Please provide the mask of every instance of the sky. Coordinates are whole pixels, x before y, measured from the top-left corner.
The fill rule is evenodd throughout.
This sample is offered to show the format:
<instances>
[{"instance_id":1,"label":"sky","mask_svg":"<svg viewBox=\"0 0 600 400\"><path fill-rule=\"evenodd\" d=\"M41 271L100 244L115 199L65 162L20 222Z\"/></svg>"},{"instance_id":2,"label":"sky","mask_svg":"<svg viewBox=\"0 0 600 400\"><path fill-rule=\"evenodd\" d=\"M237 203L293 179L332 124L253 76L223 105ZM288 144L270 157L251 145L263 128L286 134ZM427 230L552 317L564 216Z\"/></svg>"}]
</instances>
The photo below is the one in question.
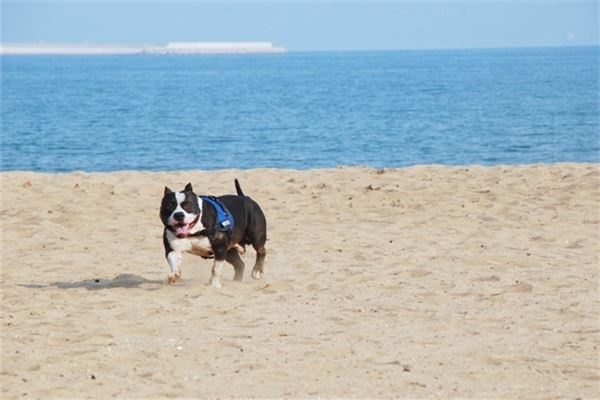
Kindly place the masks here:
<instances>
[{"instance_id":1,"label":"sky","mask_svg":"<svg viewBox=\"0 0 600 400\"><path fill-rule=\"evenodd\" d=\"M427 1L285 1L178 1L116 0L94 1L81 0L57 1L0 0L2 17L1 42L6 43L91 43L114 44L163 44L173 41L270 41L291 51L423 49L599 45L599 7L597 1L517 1L455 1L449 0Z\"/></svg>"}]
</instances>

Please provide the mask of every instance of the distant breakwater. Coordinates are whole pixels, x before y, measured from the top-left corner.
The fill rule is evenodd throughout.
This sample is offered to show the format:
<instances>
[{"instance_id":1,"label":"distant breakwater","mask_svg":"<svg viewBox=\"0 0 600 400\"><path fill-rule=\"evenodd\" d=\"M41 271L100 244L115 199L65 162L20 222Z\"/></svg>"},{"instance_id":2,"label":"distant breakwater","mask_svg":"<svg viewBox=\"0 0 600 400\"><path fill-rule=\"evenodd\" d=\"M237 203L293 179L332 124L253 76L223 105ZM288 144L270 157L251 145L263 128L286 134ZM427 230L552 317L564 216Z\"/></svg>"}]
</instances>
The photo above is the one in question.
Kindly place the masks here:
<instances>
[{"instance_id":1,"label":"distant breakwater","mask_svg":"<svg viewBox=\"0 0 600 400\"><path fill-rule=\"evenodd\" d=\"M287 52L285 47L274 47L271 42L172 42L163 46L155 45L112 45L90 44L6 44L0 45L0 55L121 55L144 54L228 54L274 54Z\"/></svg>"}]
</instances>

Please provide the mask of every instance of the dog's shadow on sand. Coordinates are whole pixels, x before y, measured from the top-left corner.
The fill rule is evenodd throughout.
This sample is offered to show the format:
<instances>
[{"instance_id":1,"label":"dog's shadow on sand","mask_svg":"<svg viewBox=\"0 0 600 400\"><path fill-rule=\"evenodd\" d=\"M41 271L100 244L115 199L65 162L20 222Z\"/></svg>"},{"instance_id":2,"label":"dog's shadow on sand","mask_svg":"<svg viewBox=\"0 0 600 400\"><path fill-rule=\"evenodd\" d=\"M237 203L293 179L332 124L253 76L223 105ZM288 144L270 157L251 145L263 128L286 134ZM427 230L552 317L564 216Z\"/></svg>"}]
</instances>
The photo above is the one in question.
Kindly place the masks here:
<instances>
[{"instance_id":1,"label":"dog's shadow on sand","mask_svg":"<svg viewBox=\"0 0 600 400\"><path fill-rule=\"evenodd\" d=\"M141 285L149 285L149 287L145 287L142 289L151 290L156 290L165 285L165 282L161 280L150 280L134 274L126 274L121 274L111 279L106 279L96 278L73 282L57 282L45 285L39 284L23 284L18 286L30 288L42 288L55 287L61 289L66 289L85 288L89 290L95 290L119 288L140 288Z\"/></svg>"}]
</instances>

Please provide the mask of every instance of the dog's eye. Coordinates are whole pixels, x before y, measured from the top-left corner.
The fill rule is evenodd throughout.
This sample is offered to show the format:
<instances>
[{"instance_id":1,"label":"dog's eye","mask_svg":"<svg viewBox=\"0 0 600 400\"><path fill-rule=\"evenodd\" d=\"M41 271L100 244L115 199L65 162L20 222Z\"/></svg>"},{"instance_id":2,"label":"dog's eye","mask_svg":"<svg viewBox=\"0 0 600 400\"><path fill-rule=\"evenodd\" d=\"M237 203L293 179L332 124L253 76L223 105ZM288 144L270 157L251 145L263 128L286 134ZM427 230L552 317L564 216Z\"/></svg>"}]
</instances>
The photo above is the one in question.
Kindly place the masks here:
<instances>
[{"instance_id":1,"label":"dog's eye","mask_svg":"<svg viewBox=\"0 0 600 400\"><path fill-rule=\"evenodd\" d=\"M174 208L173 209L177 207L177 203L176 201L172 201L168 203L168 207L170 208Z\"/></svg>"},{"instance_id":2,"label":"dog's eye","mask_svg":"<svg viewBox=\"0 0 600 400\"><path fill-rule=\"evenodd\" d=\"M189 202L183 202L182 201L181 206L185 211L189 212L193 211L191 209L191 203Z\"/></svg>"}]
</instances>

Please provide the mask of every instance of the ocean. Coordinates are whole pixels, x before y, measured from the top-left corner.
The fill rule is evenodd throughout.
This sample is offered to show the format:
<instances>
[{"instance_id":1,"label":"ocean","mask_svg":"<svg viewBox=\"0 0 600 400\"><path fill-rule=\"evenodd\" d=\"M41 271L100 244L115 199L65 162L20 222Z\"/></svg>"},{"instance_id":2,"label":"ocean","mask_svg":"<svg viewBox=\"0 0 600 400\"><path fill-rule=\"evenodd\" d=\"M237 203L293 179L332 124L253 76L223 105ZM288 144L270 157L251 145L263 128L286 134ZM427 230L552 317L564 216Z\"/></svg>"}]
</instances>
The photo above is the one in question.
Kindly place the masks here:
<instances>
[{"instance_id":1,"label":"ocean","mask_svg":"<svg viewBox=\"0 0 600 400\"><path fill-rule=\"evenodd\" d=\"M329 167L341 165L366 165L379 168L420 164L481 165L569 162L600 162L599 109L599 47L359 52L294 52L278 55L241 55L1 56L1 170L61 171L168 170L275 167L301 169Z\"/></svg>"}]
</instances>

